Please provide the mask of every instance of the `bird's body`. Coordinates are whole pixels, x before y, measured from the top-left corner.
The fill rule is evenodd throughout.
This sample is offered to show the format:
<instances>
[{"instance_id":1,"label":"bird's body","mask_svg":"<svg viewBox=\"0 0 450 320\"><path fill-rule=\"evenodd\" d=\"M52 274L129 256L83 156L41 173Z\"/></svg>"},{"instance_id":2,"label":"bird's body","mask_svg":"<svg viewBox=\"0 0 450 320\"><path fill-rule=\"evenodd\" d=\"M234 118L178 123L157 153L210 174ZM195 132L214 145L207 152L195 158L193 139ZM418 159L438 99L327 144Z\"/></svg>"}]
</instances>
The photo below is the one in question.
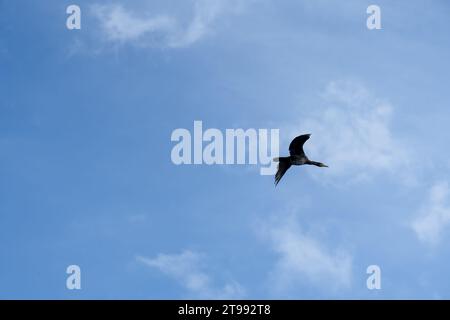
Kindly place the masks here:
<instances>
[{"instance_id":1,"label":"bird's body","mask_svg":"<svg viewBox=\"0 0 450 320\"><path fill-rule=\"evenodd\" d=\"M303 165L307 163L309 159L308 160L306 156L292 155L294 156L287 157L291 159L290 160L291 165Z\"/></svg>"},{"instance_id":2,"label":"bird's body","mask_svg":"<svg viewBox=\"0 0 450 320\"><path fill-rule=\"evenodd\" d=\"M283 157L275 158L274 161L278 161L279 163L277 172L275 176L275 185L277 185L285 173L292 165L296 165L296 166L308 164L309 165L314 165L320 167L329 167L324 164L319 162L309 160L305 154L303 148L304 143L310 138L311 134L305 134L297 137L291 142L289 147L290 157Z\"/></svg>"}]
</instances>

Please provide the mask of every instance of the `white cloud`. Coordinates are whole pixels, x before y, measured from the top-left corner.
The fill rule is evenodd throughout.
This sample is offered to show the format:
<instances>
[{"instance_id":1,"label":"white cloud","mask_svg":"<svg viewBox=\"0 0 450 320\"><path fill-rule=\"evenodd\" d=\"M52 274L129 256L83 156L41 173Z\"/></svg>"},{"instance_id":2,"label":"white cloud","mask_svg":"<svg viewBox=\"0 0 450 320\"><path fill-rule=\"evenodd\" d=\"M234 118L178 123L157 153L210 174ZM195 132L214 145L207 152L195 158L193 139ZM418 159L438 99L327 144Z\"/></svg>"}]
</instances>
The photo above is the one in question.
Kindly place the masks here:
<instances>
[{"instance_id":1,"label":"white cloud","mask_svg":"<svg viewBox=\"0 0 450 320\"><path fill-rule=\"evenodd\" d=\"M114 42L123 42L139 40L143 35L152 34L154 35L159 33L163 35L174 31L176 22L173 18L163 15L145 19L136 16L131 12L127 11L122 5L114 4L112 5L94 5L92 9L97 18L100 20L102 29L108 40Z\"/></svg>"},{"instance_id":2,"label":"white cloud","mask_svg":"<svg viewBox=\"0 0 450 320\"><path fill-rule=\"evenodd\" d=\"M330 166L329 170L314 171L314 174L319 175L322 181L332 178L339 178L340 184L342 181L351 182L369 179L375 174L384 173L394 174L401 177L404 182L412 178L408 169L410 162L407 149L392 132L390 126L392 118L393 108L388 102L375 98L363 85L350 81L337 81L329 84L322 96L322 100L315 110L304 116L294 126L290 125L289 138L302 133L313 133L311 139L305 146L305 151L311 159L323 162Z\"/></svg>"},{"instance_id":3,"label":"white cloud","mask_svg":"<svg viewBox=\"0 0 450 320\"><path fill-rule=\"evenodd\" d=\"M173 48L189 46L197 42L209 34L213 32L215 23L219 17L226 14L239 12L242 8L242 4L250 2L247 0L195 0L191 2L193 6L193 13L189 22L184 23L181 18L174 15L161 15L147 16L124 8L121 4L92 5L92 11L99 21L104 35L107 41L120 44L131 43L142 46L170 47Z\"/></svg>"},{"instance_id":4,"label":"white cloud","mask_svg":"<svg viewBox=\"0 0 450 320\"><path fill-rule=\"evenodd\" d=\"M311 285L325 292L331 293L341 289L348 288L351 283L352 259L351 255L346 251L339 249L331 250L326 248L316 239L302 230L298 224L295 216L291 216L281 224L266 226L264 230L265 235L270 239L273 250L279 255L275 268L272 273L271 280L273 286L276 291L284 293L289 292L294 289L299 285Z\"/></svg>"},{"instance_id":5,"label":"white cloud","mask_svg":"<svg viewBox=\"0 0 450 320\"><path fill-rule=\"evenodd\" d=\"M207 273L203 271L202 265L203 255L187 250L179 254L160 254L154 259L139 256L135 259L150 267L155 268L177 281L186 288L189 298L212 299L234 299L243 298L245 294L243 287L235 281L231 281L219 288L214 287L212 279Z\"/></svg>"},{"instance_id":6,"label":"white cloud","mask_svg":"<svg viewBox=\"0 0 450 320\"><path fill-rule=\"evenodd\" d=\"M429 194L429 198L427 202L420 211L420 213L412 223L412 227L419 239L423 242L432 245L437 245L441 239L443 231L447 228L450 222L450 208L449 199L450 191L448 182L439 182L432 187Z\"/></svg>"}]
</instances>

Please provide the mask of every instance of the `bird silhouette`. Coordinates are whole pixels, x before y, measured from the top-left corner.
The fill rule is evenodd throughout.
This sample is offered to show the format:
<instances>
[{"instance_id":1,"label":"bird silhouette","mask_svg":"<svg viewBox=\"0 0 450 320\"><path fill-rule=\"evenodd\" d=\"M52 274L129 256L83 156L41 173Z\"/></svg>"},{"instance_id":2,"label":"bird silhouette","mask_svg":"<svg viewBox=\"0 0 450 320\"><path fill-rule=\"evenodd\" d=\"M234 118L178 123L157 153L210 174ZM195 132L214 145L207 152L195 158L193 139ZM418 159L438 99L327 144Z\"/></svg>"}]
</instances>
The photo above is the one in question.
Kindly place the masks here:
<instances>
[{"instance_id":1,"label":"bird silhouette","mask_svg":"<svg viewBox=\"0 0 450 320\"><path fill-rule=\"evenodd\" d=\"M279 162L277 171L275 177L275 185L277 185L283 176L289 168L293 165L314 165L320 167L328 167L328 166L320 162L313 161L309 160L304 151L303 148L304 143L310 138L311 134L305 134L297 137L293 139L289 146L290 156L286 157L280 157L274 158L274 162Z\"/></svg>"}]
</instances>

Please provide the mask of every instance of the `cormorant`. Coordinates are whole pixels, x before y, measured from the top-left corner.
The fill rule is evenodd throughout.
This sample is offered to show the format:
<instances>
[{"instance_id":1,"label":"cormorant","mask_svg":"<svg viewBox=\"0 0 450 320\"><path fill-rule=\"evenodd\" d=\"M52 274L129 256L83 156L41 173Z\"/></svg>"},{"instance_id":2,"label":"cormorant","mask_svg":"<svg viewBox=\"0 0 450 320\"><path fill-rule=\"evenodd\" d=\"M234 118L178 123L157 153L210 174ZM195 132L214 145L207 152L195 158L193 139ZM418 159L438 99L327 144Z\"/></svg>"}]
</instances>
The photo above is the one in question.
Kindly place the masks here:
<instances>
[{"instance_id":1,"label":"cormorant","mask_svg":"<svg viewBox=\"0 0 450 320\"><path fill-rule=\"evenodd\" d=\"M305 165L303 164L314 165L320 167L329 167L321 162L312 161L308 159L304 152L303 147L304 143L310 138L311 134L305 134L297 137L290 143L289 147L290 157L282 157L274 158L274 161L279 162L277 171L275 177L275 185L277 185L283 176L289 168L293 165Z\"/></svg>"}]
</instances>

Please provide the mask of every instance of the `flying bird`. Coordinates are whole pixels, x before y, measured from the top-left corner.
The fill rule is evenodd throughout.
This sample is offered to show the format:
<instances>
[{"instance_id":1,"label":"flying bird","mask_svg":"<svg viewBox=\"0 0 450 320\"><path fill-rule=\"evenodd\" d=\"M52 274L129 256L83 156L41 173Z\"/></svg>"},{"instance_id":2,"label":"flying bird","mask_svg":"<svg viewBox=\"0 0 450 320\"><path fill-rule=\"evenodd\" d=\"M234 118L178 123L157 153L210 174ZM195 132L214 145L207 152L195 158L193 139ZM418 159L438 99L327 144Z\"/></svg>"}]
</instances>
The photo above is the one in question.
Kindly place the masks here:
<instances>
[{"instance_id":1,"label":"flying bird","mask_svg":"<svg viewBox=\"0 0 450 320\"><path fill-rule=\"evenodd\" d=\"M283 176L289 168L293 165L314 165L320 167L329 167L321 162L312 161L308 159L304 152L303 147L304 143L310 138L311 134L305 134L297 137L290 143L289 147L290 157L280 157L274 158L274 162L279 162L277 171L275 177L275 185L277 185Z\"/></svg>"}]
</instances>

